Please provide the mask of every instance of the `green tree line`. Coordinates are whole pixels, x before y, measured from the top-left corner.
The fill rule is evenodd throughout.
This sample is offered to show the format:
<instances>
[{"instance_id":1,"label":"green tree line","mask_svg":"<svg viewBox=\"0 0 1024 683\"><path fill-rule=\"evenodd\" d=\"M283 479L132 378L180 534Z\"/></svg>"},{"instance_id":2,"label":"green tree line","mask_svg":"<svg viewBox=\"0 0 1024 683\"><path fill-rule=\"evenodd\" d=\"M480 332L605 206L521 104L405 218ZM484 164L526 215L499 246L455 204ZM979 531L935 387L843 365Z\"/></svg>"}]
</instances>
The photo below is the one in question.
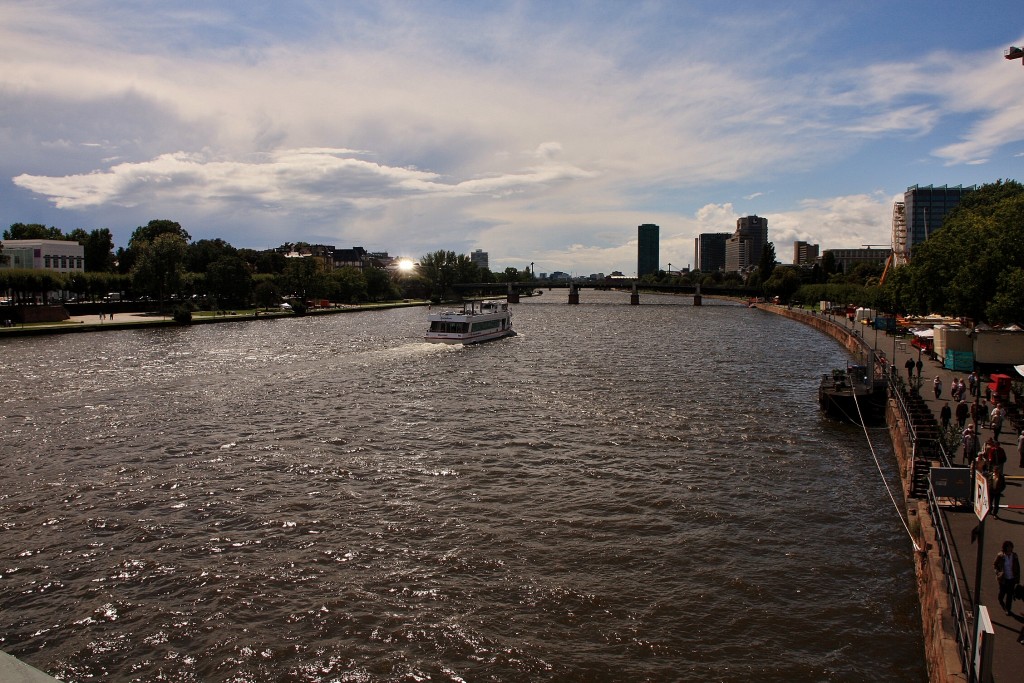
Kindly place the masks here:
<instances>
[{"instance_id":1,"label":"green tree line","mask_svg":"<svg viewBox=\"0 0 1024 683\"><path fill-rule=\"evenodd\" d=\"M304 243L286 243L279 248L261 251L236 248L220 238L192 241L190 234L176 221L154 220L134 230L126 248L115 250L109 229L75 230L66 234L58 228L35 224L16 223L3 233L3 239L50 239L77 241L85 247L85 273L68 273L40 270L0 269L0 292L9 292L18 304L46 297L49 292L66 292L79 300L96 301L115 291L130 299L149 298L161 306L173 301L189 301L210 309L242 308L252 304L269 307L292 297L300 307L308 300L325 300L351 304L412 298L440 300L452 296L456 285L496 281L490 270L476 266L468 256L450 251L438 251L422 256L417 268L394 276L383 268L330 267L320 258L286 258L285 254L311 246ZM522 281L532 279L532 272L508 268L499 277L503 280Z\"/></svg>"}]
</instances>

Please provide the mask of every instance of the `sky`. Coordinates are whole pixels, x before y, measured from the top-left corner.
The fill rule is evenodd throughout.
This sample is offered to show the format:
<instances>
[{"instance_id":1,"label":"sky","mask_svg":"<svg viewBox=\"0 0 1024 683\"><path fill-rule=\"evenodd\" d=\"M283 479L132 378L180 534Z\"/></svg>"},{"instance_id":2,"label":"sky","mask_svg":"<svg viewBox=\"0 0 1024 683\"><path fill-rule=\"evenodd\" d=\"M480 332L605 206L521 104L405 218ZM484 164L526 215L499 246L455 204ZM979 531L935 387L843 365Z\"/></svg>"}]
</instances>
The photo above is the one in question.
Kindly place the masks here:
<instances>
[{"instance_id":1,"label":"sky","mask_svg":"<svg viewBox=\"0 0 1024 683\"><path fill-rule=\"evenodd\" d=\"M791 262L795 239L819 244L822 249L890 245L893 203L912 185L971 185L1024 177L1024 64L1003 58L1007 47L1024 44L1024 10L1008 1L656 1L233 0L0 0L0 226L40 222L63 230L109 228L118 246L126 246L134 229L156 218L178 221L194 240L220 238L239 248L265 249L300 241L416 258L438 250L488 252L493 272L510 267L583 275L637 270L637 225L659 224L661 266L675 270L693 265L694 237L703 232L733 232L742 215L764 216L780 262Z\"/></svg>"}]
</instances>

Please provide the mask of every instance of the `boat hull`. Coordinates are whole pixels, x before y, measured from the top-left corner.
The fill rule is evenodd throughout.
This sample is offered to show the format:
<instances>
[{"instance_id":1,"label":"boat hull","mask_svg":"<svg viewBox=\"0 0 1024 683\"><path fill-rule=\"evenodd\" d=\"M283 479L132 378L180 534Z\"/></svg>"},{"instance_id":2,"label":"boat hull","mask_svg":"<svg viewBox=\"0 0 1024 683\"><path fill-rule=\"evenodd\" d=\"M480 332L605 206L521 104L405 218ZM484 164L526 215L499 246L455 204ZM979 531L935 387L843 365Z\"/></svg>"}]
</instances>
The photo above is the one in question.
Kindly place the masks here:
<instances>
[{"instance_id":1,"label":"boat hull","mask_svg":"<svg viewBox=\"0 0 1024 683\"><path fill-rule=\"evenodd\" d=\"M877 424L884 420L887 398L887 385L884 379L871 380L863 367L851 366L845 370L835 370L831 373L822 376L818 391L819 406L826 415L831 418L856 424Z\"/></svg>"},{"instance_id":2,"label":"boat hull","mask_svg":"<svg viewBox=\"0 0 1024 683\"><path fill-rule=\"evenodd\" d=\"M424 340L431 343L456 344L468 345L487 342L510 336L515 336L516 332L512 330L505 330L495 333L488 333L475 335L433 333L428 333L424 336Z\"/></svg>"}]
</instances>

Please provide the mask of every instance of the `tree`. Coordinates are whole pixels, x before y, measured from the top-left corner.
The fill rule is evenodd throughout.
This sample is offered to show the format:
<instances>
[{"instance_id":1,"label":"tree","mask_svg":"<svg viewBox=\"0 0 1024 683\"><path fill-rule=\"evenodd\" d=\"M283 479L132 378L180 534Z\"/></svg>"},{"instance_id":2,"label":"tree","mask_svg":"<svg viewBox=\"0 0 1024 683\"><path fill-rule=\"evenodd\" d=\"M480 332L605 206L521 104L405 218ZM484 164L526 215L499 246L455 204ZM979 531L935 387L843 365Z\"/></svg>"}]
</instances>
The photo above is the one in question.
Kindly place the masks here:
<instances>
[{"instance_id":1,"label":"tree","mask_svg":"<svg viewBox=\"0 0 1024 683\"><path fill-rule=\"evenodd\" d=\"M430 297L437 301L447 296L456 280L456 256L454 252L439 250L421 257L419 265L419 272L430 284Z\"/></svg>"},{"instance_id":2,"label":"tree","mask_svg":"<svg viewBox=\"0 0 1024 683\"><path fill-rule=\"evenodd\" d=\"M221 307L242 307L247 305L252 294L253 285L252 278L248 265L239 256L228 254L209 264L206 268L206 290L208 294L214 297Z\"/></svg>"},{"instance_id":3,"label":"tree","mask_svg":"<svg viewBox=\"0 0 1024 683\"><path fill-rule=\"evenodd\" d=\"M168 220L163 219L159 220L152 220L145 226L139 226L133 232L127 248L118 249L116 259L119 273L131 273L135 271L136 262L139 257L140 250L143 244L151 244L155 238L163 234L175 235L181 238L186 246L191 240L191 236L178 223Z\"/></svg>"},{"instance_id":4,"label":"tree","mask_svg":"<svg viewBox=\"0 0 1024 683\"><path fill-rule=\"evenodd\" d=\"M334 287L334 298L338 301L349 303L358 303L368 298L367 281L363 273L358 268L347 266L336 270L330 274L330 279Z\"/></svg>"},{"instance_id":5,"label":"tree","mask_svg":"<svg viewBox=\"0 0 1024 683\"><path fill-rule=\"evenodd\" d=\"M319 260L310 257L288 258L287 263L281 277L285 287L289 293L298 297L303 301L309 298L322 296L327 291L327 282L322 271L322 266Z\"/></svg>"},{"instance_id":6,"label":"tree","mask_svg":"<svg viewBox=\"0 0 1024 683\"><path fill-rule=\"evenodd\" d=\"M795 267L778 267L774 269L771 277L764 283L764 287L767 294L771 296L777 296L783 301L789 301L801 286L800 276Z\"/></svg>"},{"instance_id":7,"label":"tree","mask_svg":"<svg viewBox=\"0 0 1024 683\"><path fill-rule=\"evenodd\" d=\"M386 270L378 268L370 268L363 271L363 275L365 279L367 295L368 299L372 301L382 301L393 300L401 298L401 293L397 284Z\"/></svg>"},{"instance_id":8,"label":"tree","mask_svg":"<svg viewBox=\"0 0 1024 683\"><path fill-rule=\"evenodd\" d=\"M133 233L129 241L129 249L143 242L151 243L159 236L165 234L170 234L178 236L182 238L186 245L191 241L191 237L188 232L184 230L180 224L176 222L164 219L152 220L145 226L139 226Z\"/></svg>"},{"instance_id":9,"label":"tree","mask_svg":"<svg viewBox=\"0 0 1024 683\"><path fill-rule=\"evenodd\" d=\"M67 238L60 229L55 227L47 227L42 224L34 224L14 223L3 233L3 240L47 239L48 240L63 240Z\"/></svg>"},{"instance_id":10,"label":"tree","mask_svg":"<svg viewBox=\"0 0 1024 683\"><path fill-rule=\"evenodd\" d=\"M101 228L90 231L82 243L84 247L85 270L89 272L112 272L114 268L114 261L113 250L114 246L112 232L106 228Z\"/></svg>"},{"instance_id":11,"label":"tree","mask_svg":"<svg viewBox=\"0 0 1024 683\"><path fill-rule=\"evenodd\" d=\"M194 273L206 272L211 264L225 258L237 256L238 250L222 239L216 239L205 239L194 242L188 246L185 261L185 267L187 271Z\"/></svg>"},{"instance_id":12,"label":"tree","mask_svg":"<svg viewBox=\"0 0 1024 683\"><path fill-rule=\"evenodd\" d=\"M1024 269L1017 267L1001 275L997 284L997 291L992 300L986 308L986 317L993 322L1007 324L1015 323L1020 324L1024 323Z\"/></svg>"},{"instance_id":13,"label":"tree","mask_svg":"<svg viewBox=\"0 0 1024 683\"><path fill-rule=\"evenodd\" d=\"M136 251L136 258L131 275L133 283L139 290L155 296L159 302L163 303L166 296L179 291L185 270L183 266L187 245L185 238L178 232L161 232L152 241L138 240L133 236L135 243L132 248Z\"/></svg>"},{"instance_id":14,"label":"tree","mask_svg":"<svg viewBox=\"0 0 1024 683\"><path fill-rule=\"evenodd\" d=\"M767 282L771 277L776 265L776 260L777 256L773 242L766 242L762 250L759 262L758 269L761 282Z\"/></svg>"},{"instance_id":15,"label":"tree","mask_svg":"<svg viewBox=\"0 0 1024 683\"><path fill-rule=\"evenodd\" d=\"M273 277L269 275L258 275L254 278L255 284L253 290L253 294L257 305L266 308L274 307L281 303L282 298L280 290Z\"/></svg>"}]
</instances>

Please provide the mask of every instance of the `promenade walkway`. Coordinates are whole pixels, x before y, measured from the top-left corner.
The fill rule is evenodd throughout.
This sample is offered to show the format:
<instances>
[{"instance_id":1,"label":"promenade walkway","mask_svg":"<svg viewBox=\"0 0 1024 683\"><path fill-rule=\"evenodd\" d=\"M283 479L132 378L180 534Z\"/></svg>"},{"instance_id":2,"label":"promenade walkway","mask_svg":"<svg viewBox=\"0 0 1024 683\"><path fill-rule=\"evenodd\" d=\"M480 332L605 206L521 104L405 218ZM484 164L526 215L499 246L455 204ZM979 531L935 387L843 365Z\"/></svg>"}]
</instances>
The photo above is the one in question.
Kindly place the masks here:
<instances>
[{"instance_id":1,"label":"promenade walkway","mask_svg":"<svg viewBox=\"0 0 1024 683\"><path fill-rule=\"evenodd\" d=\"M993 679L995 683L1009 683L1024 680L1024 645L1016 642L1024 627L1024 601L1015 601L1012 615L1006 615L997 602L998 587L993 564L1004 540L1012 541L1018 555L1024 556L1024 472L1017 451L1017 432L1011 421L1006 420L999 441L1008 457L1005 469L1007 485L1000 502L1002 506L997 517L989 515L985 521L980 590L981 604L987 606L995 633ZM955 411L955 402L949 397L953 379L958 377L966 381L969 373L946 370L938 360L933 360L910 345L910 338L900 340L868 327L837 318L837 322L857 331L861 338L895 364L898 371L906 378L905 362L909 359L922 362L920 394L938 419L943 405L948 405ZM977 533L979 522L972 508L944 506L942 514L950 534L955 566L962 596L973 601L978 552ZM994 433L987 423L979 429L982 444ZM940 376L943 386L939 399L934 396L933 379ZM957 448L954 463L963 465L962 448Z\"/></svg>"}]
</instances>

